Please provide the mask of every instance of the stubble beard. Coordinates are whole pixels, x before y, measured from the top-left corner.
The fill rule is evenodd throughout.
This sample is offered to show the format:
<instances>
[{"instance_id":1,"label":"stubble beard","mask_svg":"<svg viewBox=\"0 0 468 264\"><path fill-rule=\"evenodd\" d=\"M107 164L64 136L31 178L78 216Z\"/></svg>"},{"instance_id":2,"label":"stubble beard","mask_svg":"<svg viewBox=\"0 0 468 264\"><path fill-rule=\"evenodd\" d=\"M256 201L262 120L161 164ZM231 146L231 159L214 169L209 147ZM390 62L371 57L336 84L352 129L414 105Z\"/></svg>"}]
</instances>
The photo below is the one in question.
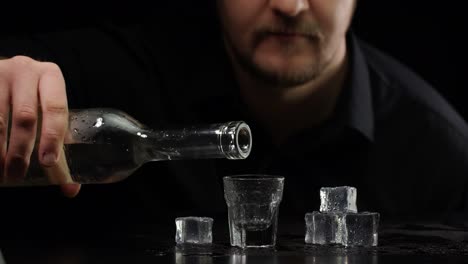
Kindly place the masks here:
<instances>
[{"instance_id":1,"label":"stubble beard","mask_svg":"<svg viewBox=\"0 0 468 264\"><path fill-rule=\"evenodd\" d=\"M229 51L232 58L242 71L249 75L250 79L270 87L289 87L298 86L316 80L321 74L326 67L326 62L321 54L323 37L320 32L318 25L313 22L283 19L272 25L262 27L257 29L254 34L254 38L249 51L244 51L236 48L234 41L225 35L225 43ZM306 62L299 66L295 65L285 69L284 67L276 68L265 61L256 61L255 56L255 52L268 37L273 33L279 32L294 32L302 35L307 42L313 55L309 54L310 58L303 58ZM281 50L277 50L285 60L294 56L301 56L297 54L299 47L292 43L280 43Z\"/></svg>"},{"instance_id":2,"label":"stubble beard","mask_svg":"<svg viewBox=\"0 0 468 264\"><path fill-rule=\"evenodd\" d=\"M245 73L246 72L249 76L249 77L267 86L274 87L292 87L297 86L316 80L321 74L325 66L318 53L310 62L299 68L279 69L275 69L275 68L260 62L256 62L253 55L242 54L241 52L233 48L232 51L234 58Z\"/></svg>"}]
</instances>

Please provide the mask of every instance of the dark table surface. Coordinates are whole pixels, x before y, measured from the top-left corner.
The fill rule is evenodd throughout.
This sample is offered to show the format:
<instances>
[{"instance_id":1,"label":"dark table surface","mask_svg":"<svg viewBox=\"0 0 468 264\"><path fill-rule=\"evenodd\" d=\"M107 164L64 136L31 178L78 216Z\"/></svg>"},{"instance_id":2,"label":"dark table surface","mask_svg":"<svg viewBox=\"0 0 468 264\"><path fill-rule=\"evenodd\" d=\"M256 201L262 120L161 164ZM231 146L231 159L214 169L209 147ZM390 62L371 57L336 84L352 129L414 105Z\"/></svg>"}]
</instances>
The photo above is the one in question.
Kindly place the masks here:
<instances>
[{"instance_id":1,"label":"dark table surface","mask_svg":"<svg viewBox=\"0 0 468 264\"><path fill-rule=\"evenodd\" d=\"M210 264L215 263L245 264L250 263L368 263L374 264L391 263L468 263L468 228L431 222L405 222L381 223L379 230L379 246L369 248L346 248L335 246L317 246L304 243L304 223L293 222L280 224L277 244L274 249L253 249L243 250L229 246L227 220L215 220L213 231L213 244L207 247L195 246L176 247L174 240L175 226L172 222L156 224L135 228L135 230L115 228L78 229L73 227L57 232L12 232L17 235L0 238L0 248L3 256L0 260L0 264L29 263L66 263L70 264L93 263L171 263L183 264L198 263Z\"/></svg>"}]
</instances>

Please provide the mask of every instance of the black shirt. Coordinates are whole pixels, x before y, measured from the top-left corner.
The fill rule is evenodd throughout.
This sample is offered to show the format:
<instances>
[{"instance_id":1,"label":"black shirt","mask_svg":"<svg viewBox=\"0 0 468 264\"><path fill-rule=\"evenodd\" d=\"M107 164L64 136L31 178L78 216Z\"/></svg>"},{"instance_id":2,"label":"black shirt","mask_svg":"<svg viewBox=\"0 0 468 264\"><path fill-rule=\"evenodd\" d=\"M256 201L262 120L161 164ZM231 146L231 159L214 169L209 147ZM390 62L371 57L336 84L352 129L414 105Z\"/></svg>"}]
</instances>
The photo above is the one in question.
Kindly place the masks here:
<instances>
[{"instance_id":1,"label":"black shirt","mask_svg":"<svg viewBox=\"0 0 468 264\"><path fill-rule=\"evenodd\" d=\"M59 209L76 216L82 213L96 215L100 220L117 216L124 221L187 214L207 215L226 211L221 178L226 175L252 173L285 175L285 188L281 208L282 214L300 218L307 212L318 210L320 186L356 186L358 211L380 211L383 219L411 215L462 212L467 209L468 141L468 126L441 95L415 73L387 55L362 41L350 31L348 35L349 74L332 118L321 125L300 132L281 147L274 147L267 131L251 115L242 101L219 35L216 31L205 30L206 36L190 31L181 39L176 33L166 32L161 40L162 26L157 24L122 28L107 27L46 34L29 38L15 38L3 41L2 50L5 55L23 54L56 62L64 72L71 108L112 107L122 109L148 126L163 129L167 125L184 125L244 120L251 126L253 134L253 150L247 160L194 160L153 162L146 164L123 182L108 185L84 186L81 194L74 201L60 200L57 196L45 198L53 210ZM14 190L24 197L26 191Z\"/></svg>"}]
</instances>

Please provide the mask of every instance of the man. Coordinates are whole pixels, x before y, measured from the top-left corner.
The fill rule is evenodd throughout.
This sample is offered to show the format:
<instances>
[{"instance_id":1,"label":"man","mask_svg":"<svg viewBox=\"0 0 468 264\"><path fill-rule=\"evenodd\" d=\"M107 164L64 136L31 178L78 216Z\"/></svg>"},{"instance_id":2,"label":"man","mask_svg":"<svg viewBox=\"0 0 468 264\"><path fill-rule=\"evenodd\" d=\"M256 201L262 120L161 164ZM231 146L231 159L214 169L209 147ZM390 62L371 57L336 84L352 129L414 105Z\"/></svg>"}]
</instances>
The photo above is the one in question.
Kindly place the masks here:
<instances>
[{"instance_id":1,"label":"man","mask_svg":"<svg viewBox=\"0 0 468 264\"><path fill-rule=\"evenodd\" d=\"M414 214L455 212L465 210L468 155L467 150L468 128L458 114L425 82L398 62L360 41L349 29L356 3L352 0L236 0L218 0L217 5L222 38L218 43L212 35L209 42L202 42L204 34L176 23L166 32L163 25L119 30L107 28L103 31L88 30L46 35L35 39L37 43L14 39L4 41L4 54L11 58L0 61L0 131L4 178L15 178L24 176L35 143L38 109L43 113L38 153L40 162L52 173L63 173L58 165L64 154L60 152L66 132L68 96L72 107L110 106L123 109L147 125L158 126L244 119L252 126L254 134L253 153L246 161L180 161L148 165L129 179L127 188L137 201L133 205L147 202L147 209L157 202L159 210L202 212L225 210L219 179L226 174L253 173L281 174L287 177L282 207L299 219L305 212L318 209L318 189L322 186L350 185L358 188L358 209L378 211L388 218ZM61 186L66 195L75 196L79 190L79 185ZM9 121L12 128L7 151L6 128ZM31 58L45 58L53 62L41 62ZM12 57L18 50L27 56Z\"/></svg>"}]
</instances>

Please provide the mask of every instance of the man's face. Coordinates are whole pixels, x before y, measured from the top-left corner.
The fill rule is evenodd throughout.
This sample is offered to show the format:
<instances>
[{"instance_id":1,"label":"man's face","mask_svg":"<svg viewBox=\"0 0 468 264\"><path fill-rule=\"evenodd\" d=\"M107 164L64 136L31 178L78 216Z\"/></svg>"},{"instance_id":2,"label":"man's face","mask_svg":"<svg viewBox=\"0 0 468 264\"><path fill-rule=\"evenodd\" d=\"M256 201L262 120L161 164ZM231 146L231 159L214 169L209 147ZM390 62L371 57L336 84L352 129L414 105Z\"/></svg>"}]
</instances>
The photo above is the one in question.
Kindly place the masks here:
<instances>
[{"instance_id":1,"label":"man's face","mask_svg":"<svg viewBox=\"0 0 468 264\"><path fill-rule=\"evenodd\" d=\"M271 84L290 85L299 85L316 78L332 59L339 47L344 44L345 35L354 10L355 0L218 0L218 7L227 46L229 51L242 68L257 78Z\"/></svg>"}]
</instances>

